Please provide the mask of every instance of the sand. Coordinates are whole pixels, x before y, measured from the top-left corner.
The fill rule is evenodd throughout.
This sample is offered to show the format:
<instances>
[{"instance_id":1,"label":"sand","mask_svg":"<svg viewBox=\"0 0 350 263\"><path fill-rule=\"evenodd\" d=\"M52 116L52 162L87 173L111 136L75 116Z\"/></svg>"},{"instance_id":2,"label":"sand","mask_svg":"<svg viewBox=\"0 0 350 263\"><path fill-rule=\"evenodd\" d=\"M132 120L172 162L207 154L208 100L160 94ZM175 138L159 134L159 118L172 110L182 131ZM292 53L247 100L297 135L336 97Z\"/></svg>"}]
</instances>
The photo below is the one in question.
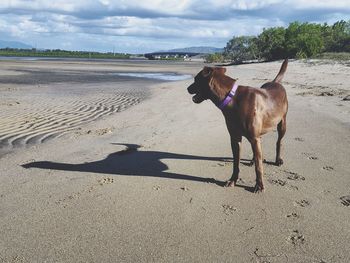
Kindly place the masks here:
<instances>
[{"instance_id":1,"label":"sand","mask_svg":"<svg viewBox=\"0 0 350 263\"><path fill-rule=\"evenodd\" d=\"M280 167L264 164L266 192L259 194L251 193L255 178L254 168L245 165L252 156L250 145L244 140L239 186L225 189L219 185L229 178L232 170L232 159L228 136L222 115L210 101L195 106L186 90L192 80L164 83L142 80L127 80L116 87L111 72L175 72L195 75L203 65L199 63L165 63L57 61L0 62L0 139L2 143L0 165L0 262L350 262L350 179L349 175L350 137L350 102L343 99L350 94L350 71L348 65L326 61L290 61L284 82L289 98L290 107L287 119L287 132L283 146L284 165ZM277 75L281 62L229 66L227 73L246 85L259 86ZM277 134L273 132L263 137L263 155L269 161L274 160Z\"/></svg>"}]
</instances>

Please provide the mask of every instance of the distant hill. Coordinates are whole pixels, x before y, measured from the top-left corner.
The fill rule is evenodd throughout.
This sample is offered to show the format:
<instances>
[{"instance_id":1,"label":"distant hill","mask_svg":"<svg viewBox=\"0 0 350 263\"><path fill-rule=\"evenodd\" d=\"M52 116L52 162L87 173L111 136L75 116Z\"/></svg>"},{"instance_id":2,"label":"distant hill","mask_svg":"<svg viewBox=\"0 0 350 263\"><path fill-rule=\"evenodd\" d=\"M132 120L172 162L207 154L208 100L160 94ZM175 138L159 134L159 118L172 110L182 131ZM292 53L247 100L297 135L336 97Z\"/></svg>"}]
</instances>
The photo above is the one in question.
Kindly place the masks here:
<instances>
[{"instance_id":1,"label":"distant hill","mask_svg":"<svg viewBox=\"0 0 350 263\"><path fill-rule=\"evenodd\" d=\"M0 48L10 48L27 49L32 49L33 47L24 43L16 41L10 41L0 40Z\"/></svg>"},{"instance_id":2,"label":"distant hill","mask_svg":"<svg viewBox=\"0 0 350 263\"><path fill-rule=\"evenodd\" d=\"M224 49L222 48L209 47L205 46L200 46L202 47L193 47L183 48L167 50L166 52L181 52L198 53L205 54L220 53L224 51Z\"/></svg>"}]
</instances>

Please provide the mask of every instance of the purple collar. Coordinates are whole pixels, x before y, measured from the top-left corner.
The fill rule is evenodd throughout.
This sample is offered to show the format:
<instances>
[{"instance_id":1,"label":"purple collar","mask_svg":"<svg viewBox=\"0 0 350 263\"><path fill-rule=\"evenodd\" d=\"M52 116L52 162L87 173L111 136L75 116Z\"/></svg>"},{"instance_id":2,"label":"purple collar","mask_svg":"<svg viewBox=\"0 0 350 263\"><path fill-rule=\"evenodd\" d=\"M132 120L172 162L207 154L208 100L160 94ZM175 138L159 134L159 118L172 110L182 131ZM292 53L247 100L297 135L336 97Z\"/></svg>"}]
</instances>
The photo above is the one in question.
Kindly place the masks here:
<instances>
[{"instance_id":1,"label":"purple collar","mask_svg":"<svg viewBox=\"0 0 350 263\"><path fill-rule=\"evenodd\" d=\"M224 100L221 103L218 107L220 110L223 110L225 107L232 99L235 94L236 91L238 87L237 81L236 81L233 86L231 90Z\"/></svg>"}]
</instances>

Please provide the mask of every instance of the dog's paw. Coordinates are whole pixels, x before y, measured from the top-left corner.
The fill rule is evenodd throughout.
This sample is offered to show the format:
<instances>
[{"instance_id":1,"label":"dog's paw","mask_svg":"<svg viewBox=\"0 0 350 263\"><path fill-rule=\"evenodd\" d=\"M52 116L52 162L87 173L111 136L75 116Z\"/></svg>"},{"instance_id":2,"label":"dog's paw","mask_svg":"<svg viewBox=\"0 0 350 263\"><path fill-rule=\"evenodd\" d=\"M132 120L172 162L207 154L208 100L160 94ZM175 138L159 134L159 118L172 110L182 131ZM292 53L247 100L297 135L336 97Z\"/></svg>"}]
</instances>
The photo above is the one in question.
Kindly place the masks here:
<instances>
[{"instance_id":1,"label":"dog's paw","mask_svg":"<svg viewBox=\"0 0 350 263\"><path fill-rule=\"evenodd\" d=\"M232 187L236 185L234 184L236 184L234 180L228 180L225 184L224 188L225 187Z\"/></svg>"},{"instance_id":2,"label":"dog's paw","mask_svg":"<svg viewBox=\"0 0 350 263\"><path fill-rule=\"evenodd\" d=\"M279 158L277 160L276 158L275 164L276 166L280 166L284 163L283 160L284 159Z\"/></svg>"},{"instance_id":3,"label":"dog's paw","mask_svg":"<svg viewBox=\"0 0 350 263\"><path fill-rule=\"evenodd\" d=\"M254 188L254 193L263 193L265 189L264 188L263 184L261 184L257 183Z\"/></svg>"}]
</instances>

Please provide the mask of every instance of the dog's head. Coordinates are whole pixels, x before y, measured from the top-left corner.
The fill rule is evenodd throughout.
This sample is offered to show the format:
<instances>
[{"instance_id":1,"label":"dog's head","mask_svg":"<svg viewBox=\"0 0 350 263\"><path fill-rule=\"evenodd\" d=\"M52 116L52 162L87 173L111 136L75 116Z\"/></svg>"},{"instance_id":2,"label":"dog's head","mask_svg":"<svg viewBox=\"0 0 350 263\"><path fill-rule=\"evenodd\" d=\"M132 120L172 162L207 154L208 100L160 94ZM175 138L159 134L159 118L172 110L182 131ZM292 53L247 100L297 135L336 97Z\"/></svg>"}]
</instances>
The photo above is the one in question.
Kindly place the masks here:
<instances>
[{"instance_id":1,"label":"dog's head","mask_svg":"<svg viewBox=\"0 0 350 263\"><path fill-rule=\"evenodd\" d=\"M208 99L212 99L213 95L213 80L218 74L222 74L222 75L226 72L226 68L210 67L204 67L195 77L194 79L194 83L190 85L187 89L190 94L195 94L192 98L193 102L198 104Z\"/></svg>"}]
</instances>

